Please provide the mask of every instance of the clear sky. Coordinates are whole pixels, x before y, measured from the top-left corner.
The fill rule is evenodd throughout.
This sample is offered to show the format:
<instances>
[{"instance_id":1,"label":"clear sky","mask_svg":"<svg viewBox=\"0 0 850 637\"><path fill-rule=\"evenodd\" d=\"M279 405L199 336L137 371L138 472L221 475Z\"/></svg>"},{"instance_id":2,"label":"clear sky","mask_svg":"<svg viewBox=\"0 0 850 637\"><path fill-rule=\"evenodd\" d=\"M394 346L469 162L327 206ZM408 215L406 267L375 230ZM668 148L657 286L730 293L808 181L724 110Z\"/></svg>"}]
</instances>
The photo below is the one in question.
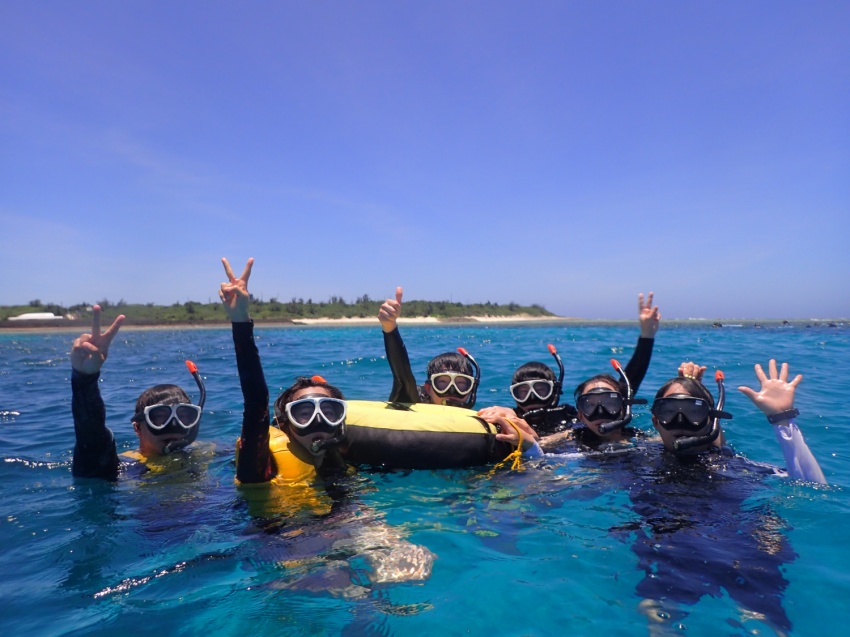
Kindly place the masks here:
<instances>
[{"instance_id":1,"label":"clear sky","mask_svg":"<svg viewBox=\"0 0 850 637\"><path fill-rule=\"evenodd\" d=\"M541 304L560 315L590 318L634 318L637 292L654 290L665 318L850 318L850 3L838 1L432 1L312 2L3 0L0 11L0 306L38 300L68 305L102 300L165 303L216 300L223 255L238 267L255 257L251 291L262 299L387 297L401 284L408 299Z\"/></svg>"}]
</instances>

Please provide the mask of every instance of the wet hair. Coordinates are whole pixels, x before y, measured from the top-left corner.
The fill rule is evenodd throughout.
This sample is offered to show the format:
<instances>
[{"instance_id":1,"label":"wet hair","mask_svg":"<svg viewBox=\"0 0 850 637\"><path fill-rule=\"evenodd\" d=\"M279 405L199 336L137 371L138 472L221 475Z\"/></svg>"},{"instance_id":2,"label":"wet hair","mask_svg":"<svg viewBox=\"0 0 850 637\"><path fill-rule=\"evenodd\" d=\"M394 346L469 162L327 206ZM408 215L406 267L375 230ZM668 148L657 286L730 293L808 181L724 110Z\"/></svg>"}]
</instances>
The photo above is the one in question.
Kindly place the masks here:
<instances>
[{"instance_id":1,"label":"wet hair","mask_svg":"<svg viewBox=\"0 0 850 637\"><path fill-rule=\"evenodd\" d=\"M449 352L438 355L429 361L426 370L427 379L429 383L432 374L444 372L456 372L474 376L474 372L471 364L464 356L459 353L453 352Z\"/></svg>"},{"instance_id":2,"label":"wet hair","mask_svg":"<svg viewBox=\"0 0 850 637\"><path fill-rule=\"evenodd\" d=\"M296 378L295 382L281 393L275 401L274 406L275 415L279 422L286 421L285 414L285 408L288 403L292 401L292 396L300 390L313 387L326 389L330 394L334 398L345 400L343 393L336 387L330 384L319 376L306 377L302 376Z\"/></svg>"},{"instance_id":3,"label":"wet hair","mask_svg":"<svg viewBox=\"0 0 850 637\"><path fill-rule=\"evenodd\" d=\"M625 395L625 387L609 373L596 375L590 378L581 383L576 389L574 393L574 399L576 399L585 392L584 391L585 387L596 382L602 382L610 385L612 389L624 395Z\"/></svg>"},{"instance_id":4,"label":"wet hair","mask_svg":"<svg viewBox=\"0 0 850 637\"><path fill-rule=\"evenodd\" d=\"M511 384L531 380L548 380L553 382L557 382L557 378L554 371L547 365L541 362L532 361L520 366L515 372L512 379Z\"/></svg>"},{"instance_id":5,"label":"wet hair","mask_svg":"<svg viewBox=\"0 0 850 637\"><path fill-rule=\"evenodd\" d=\"M192 402L189 396L181 387L171 384L160 384L143 391L136 401L136 412L131 420L134 422L142 422L144 409L149 406L161 404L171 405L181 403L190 404Z\"/></svg>"},{"instance_id":6,"label":"wet hair","mask_svg":"<svg viewBox=\"0 0 850 637\"><path fill-rule=\"evenodd\" d=\"M675 384L681 385L685 390L689 396L704 399L709 403L712 409L715 407L715 402L711 392L707 389L703 383L697 380L681 377L676 377L669 380L663 384L656 394L655 401L663 398L666 392Z\"/></svg>"}]
</instances>

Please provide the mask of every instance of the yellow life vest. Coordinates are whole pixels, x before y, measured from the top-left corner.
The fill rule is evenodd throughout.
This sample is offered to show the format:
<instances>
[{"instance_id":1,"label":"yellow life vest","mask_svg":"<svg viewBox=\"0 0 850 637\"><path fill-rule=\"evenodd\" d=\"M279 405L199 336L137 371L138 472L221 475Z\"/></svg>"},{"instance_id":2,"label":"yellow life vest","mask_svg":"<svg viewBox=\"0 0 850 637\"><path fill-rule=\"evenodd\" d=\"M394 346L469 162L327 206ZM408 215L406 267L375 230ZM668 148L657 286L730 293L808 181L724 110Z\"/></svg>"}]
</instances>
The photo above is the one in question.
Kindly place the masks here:
<instances>
[{"instance_id":1,"label":"yellow life vest","mask_svg":"<svg viewBox=\"0 0 850 637\"><path fill-rule=\"evenodd\" d=\"M252 516L261 517L288 515L306 511L318 515L330 513L332 502L323 489L314 487L317 476L317 471L308 452L296 443L292 442L284 432L275 427L269 427L270 437L269 446L277 468L277 474L270 482L251 484L240 484L240 490L245 496L249 506L249 512ZM240 445L237 440L237 459Z\"/></svg>"}]
</instances>

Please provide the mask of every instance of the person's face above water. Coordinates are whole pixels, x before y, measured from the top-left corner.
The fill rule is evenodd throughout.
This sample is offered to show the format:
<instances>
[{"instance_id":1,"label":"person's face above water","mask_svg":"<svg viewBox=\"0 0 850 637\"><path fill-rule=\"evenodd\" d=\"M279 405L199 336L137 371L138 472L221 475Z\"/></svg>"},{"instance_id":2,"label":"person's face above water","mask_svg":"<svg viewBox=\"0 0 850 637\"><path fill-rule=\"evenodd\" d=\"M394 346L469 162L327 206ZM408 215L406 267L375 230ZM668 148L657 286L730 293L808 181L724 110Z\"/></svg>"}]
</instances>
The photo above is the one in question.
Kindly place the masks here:
<instances>
[{"instance_id":1,"label":"person's face above water","mask_svg":"<svg viewBox=\"0 0 850 637\"><path fill-rule=\"evenodd\" d=\"M450 371L435 372L426 382L424 388L429 397L432 404L440 405L444 404L452 406L463 407L467 406L474 384L474 377L466 373Z\"/></svg>"},{"instance_id":2,"label":"person's face above water","mask_svg":"<svg viewBox=\"0 0 850 637\"><path fill-rule=\"evenodd\" d=\"M320 427L317 429L311 426L306 429L301 429L295 426L290 423L287 432L290 438L304 448L315 457L323 457L326 451L325 447L313 452L313 445L317 443L321 443L332 438L334 434L330 431L328 427ZM319 398L323 397L334 398L329 390L323 387L307 387L297 391L293 394L289 404L291 404L303 398ZM320 414L317 418L321 418Z\"/></svg>"},{"instance_id":3,"label":"person's face above water","mask_svg":"<svg viewBox=\"0 0 850 637\"><path fill-rule=\"evenodd\" d=\"M516 405L515 411L518 415L551 406L555 383L551 379L539 378L514 383L510 387L510 392L515 401Z\"/></svg>"},{"instance_id":4,"label":"person's face above water","mask_svg":"<svg viewBox=\"0 0 850 637\"><path fill-rule=\"evenodd\" d=\"M577 404L578 416L579 421L581 422L597 436L604 439L614 439L621 438L623 434L618 430L604 434L600 433L599 426L607 422L610 422L622 416L622 410L617 414L613 416L598 417L602 414L597 413L585 414ZM619 393L619 389L614 382L607 382L603 380L597 380L586 385L583 389L582 395L592 393L596 390L601 394L608 392ZM577 403L581 403L580 396Z\"/></svg>"},{"instance_id":5,"label":"person's face above water","mask_svg":"<svg viewBox=\"0 0 850 637\"><path fill-rule=\"evenodd\" d=\"M133 422L134 428L140 442L140 451L143 455L162 454L181 447L189 443L195 428L199 426L200 414L200 408L194 405L180 403L155 405L148 408L148 414L140 415ZM152 422L157 426L152 426L148 421ZM177 421L182 421L186 426Z\"/></svg>"},{"instance_id":6,"label":"person's face above water","mask_svg":"<svg viewBox=\"0 0 850 637\"><path fill-rule=\"evenodd\" d=\"M653 415L652 419L653 425L658 432L666 449L675 453L688 454L698 453L704 451L715 444L714 442L691 448L683 452L677 452L674 446L677 439L691 437L695 435L704 435L708 430L711 423L710 419L707 419L703 430L697 433L692 429L681 429L661 426L657 418ZM664 393L662 398L673 397L691 397L691 395L685 387L678 383L673 383Z\"/></svg>"}]
</instances>

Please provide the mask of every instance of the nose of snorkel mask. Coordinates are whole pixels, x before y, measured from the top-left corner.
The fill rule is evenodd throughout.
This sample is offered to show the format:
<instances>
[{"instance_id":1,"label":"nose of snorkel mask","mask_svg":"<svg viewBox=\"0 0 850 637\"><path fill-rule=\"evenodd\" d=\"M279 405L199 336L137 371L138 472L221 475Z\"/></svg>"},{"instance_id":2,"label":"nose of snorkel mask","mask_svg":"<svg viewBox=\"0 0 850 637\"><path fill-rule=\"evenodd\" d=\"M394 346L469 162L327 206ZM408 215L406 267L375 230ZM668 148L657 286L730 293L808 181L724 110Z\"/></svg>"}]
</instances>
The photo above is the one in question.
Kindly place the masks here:
<instances>
[{"instance_id":1,"label":"nose of snorkel mask","mask_svg":"<svg viewBox=\"0 0 850 637\"><path fill-rule=\"evenodd\" d=\"M534 423L541 420L545 416L547 412L558 406L563 387L564 367L561 358L553 344L548 344L547 349L554 358L559 369L559 374L558 379L554 384L552 393L546 406L530 410L526 410L522 405L518 404L515 408L516 414L530 423Z\"/></svg>"},{"instance_id":2,"label":"nose of snorkel mask","mask_svg":"<svg viewBox=\"0 0 850 637\"><path fill-rule=\"evenodd\" d=\"M624 403L625 412L621 419L603 423L598 428L601 434L607 434L616 430L621 429L630 423L632 419L631 406L634 404L646 404L646 399L633 398L633 395L629 380L617 359L610 359L611 366L618 372L621 382L626 388Z\"/></svg>"},{"instance_id":3,"label":"nose of snorkel mask","mask_svg":"<svg viewBox=\"0 0 850 637\"><path fill-rule=\"evenodd\" d=\"M200 419L197 424L189 430L184 438L167 443L162 450L164 456L184 448L196 440L200 429ZM206 396L205 386L197 367L191 360L185 360L186 366L193 377L199 389L199 399L198 406L201 410L202 415Z\"/></svg>"},{"instance_id":4,"label":"nose of snorkel mask","mask_svg":"<svg viewBox=\"0 0 850 637\"><path fill-rule=\"evenodd\" d=\"M679 438L674 441L674 451L679 452L694 448L695 447L707 445L715 441L719 436L721 432L720 419L731 419L733 415L723 410L725 399L724 373L720 370L715 371L715 377L718 387L718 400L715 408L708 413L711 419L709 431L705 435L683 437Z\"/></svg>"},{"instance_id":5,"label":"nose of snorkel mask","mask_svg":"<svg viewBox=\"0 0 850 637\"><path fill-rule=\"evenodd\" d=\"M310 445L310 451L315 454L340 444L346 439L346 424L344 419L338 426L330 426L325 420L320 410L316 415L317 422L311 423L307 429L300 429L302 435L307 435L318 432L331 433L332 437L321 440L313 441ZM285 422L292 428L293 426L285 412L281 410L276 401L274 408L275 423L280 429L280 423ZM309 379L317 383L328 385L327 379L319 375L314 375ZM312 397L308 395L303 397Z\"/></svg>"}]
</instances>

